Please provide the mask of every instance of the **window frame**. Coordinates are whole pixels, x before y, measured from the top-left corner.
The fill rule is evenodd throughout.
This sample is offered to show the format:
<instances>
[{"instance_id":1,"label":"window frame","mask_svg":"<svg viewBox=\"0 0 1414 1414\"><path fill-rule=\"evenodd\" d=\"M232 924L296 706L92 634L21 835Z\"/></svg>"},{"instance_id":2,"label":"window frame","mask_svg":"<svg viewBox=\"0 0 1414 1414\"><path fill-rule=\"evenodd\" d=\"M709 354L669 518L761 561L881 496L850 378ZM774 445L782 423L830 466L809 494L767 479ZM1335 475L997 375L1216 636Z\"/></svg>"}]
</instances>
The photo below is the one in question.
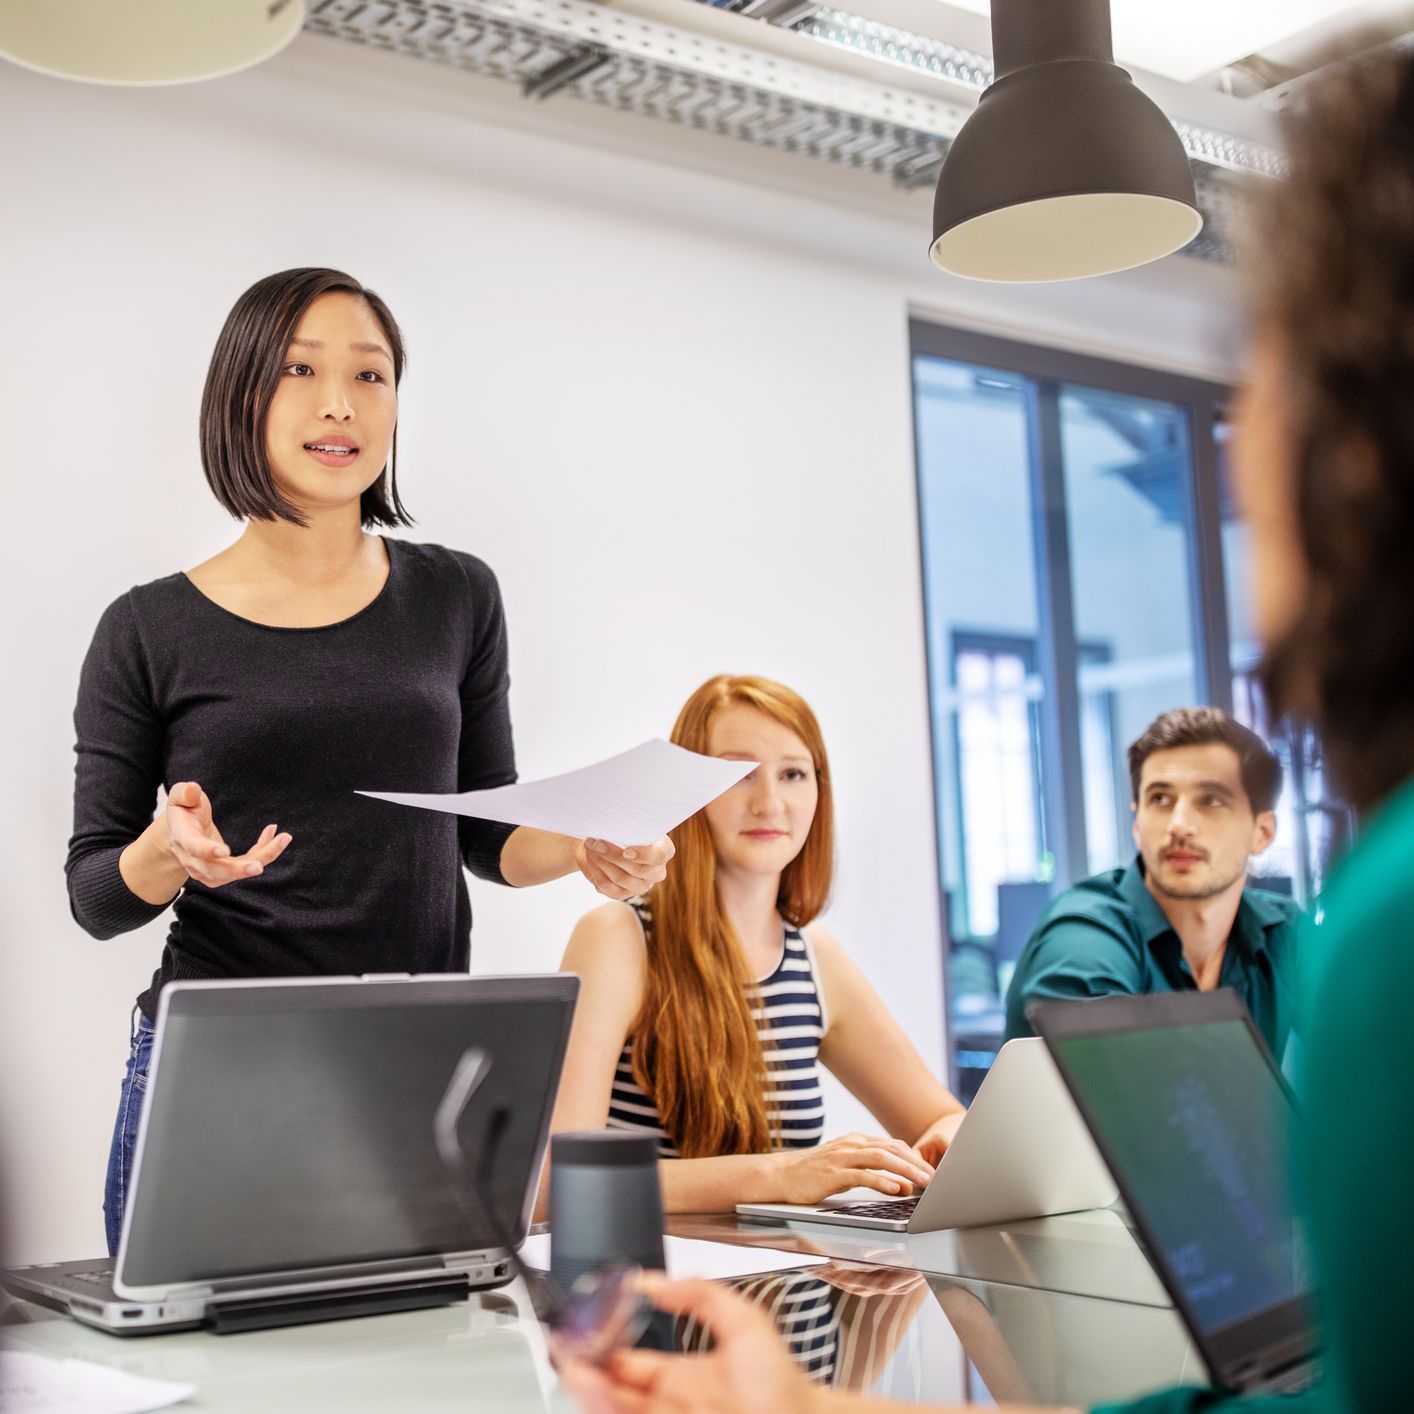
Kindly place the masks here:
<instances>
[{"instance_id":1,"label":"window frame","mask_svg":"<svg viewBox=\"0 0 1414 1414\"><path fill-rule=\"evenodd\" d=\"M1083 781L1078 667L1083 650L1076 633L1068 510L1061 440L1060 395L1067 384L1172 404L1186 414L1190 476L1186 489L1189 607L1193 634L1196 688L1201 700L1231 712L1232 698L1227 586L1222 539L1220 466L1215 430L1232 402L1232 389L1223 383L1159 368L967 330L913 314L908 321L916 509L920 581L924 587L924 649L930 685L941 667L951 680L952 664L936 664L928 618L928 576L916 359L930 356L1025 379L1033 551L1038 591L1038 616L1034 663L1047 688L1039 703L1042 836L1055 862L1055 879L1062 886L1089 874L1083 790L1048 791L1047 781ZM941 867L938 876L945 960L951 957L955 940ZM945 1005L951 1030L953 996L949 965L944 965ZM930 699L930 753L943 749L935 739ZM935 800L934 818L941 834L944 803ZM935 798L940 780L933 759L931 773Z\"/></svg>"},{"instance_id":2,"label":"window frame","mask_svg":"<svg viewBox=\"0 0 1414 1414\"><path fill-rule=\"evenodd\" d=\"M1036 673L1037 642L1034 636L987 629L973 629L954 625L949 635L949 680L954 691L958 691L957 666L962 653L978 653L993 658L1008 654L1020 659L1027 677ZM1040 707L1037 701L1027 701L1029 755L1031 759L1031 792L1038 852L1046 851L1046 818L1041 776L1040 741ZM967 815L966 782L962 738L961 710L954 713L953 728L948 746L952 754L954 777L957 782L959 814L963 817ZM971 918L973 910L969 878L968 842L962 823L958 820L960 873L957 905L964 918Z\"/></svg>"}]
</instances>

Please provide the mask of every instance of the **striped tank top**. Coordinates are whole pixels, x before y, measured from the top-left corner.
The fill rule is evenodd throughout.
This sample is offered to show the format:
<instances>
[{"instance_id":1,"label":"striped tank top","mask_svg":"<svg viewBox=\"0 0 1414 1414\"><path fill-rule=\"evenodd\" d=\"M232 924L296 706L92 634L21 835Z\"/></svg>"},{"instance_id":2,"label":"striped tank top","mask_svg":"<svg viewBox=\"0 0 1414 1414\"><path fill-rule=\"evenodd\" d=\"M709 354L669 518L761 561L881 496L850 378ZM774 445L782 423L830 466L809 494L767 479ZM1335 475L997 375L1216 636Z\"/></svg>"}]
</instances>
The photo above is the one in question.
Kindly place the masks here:
<instances>
[{"instance_id":1,"label":"striped tank top","mask_svg":"<svg viewBox=\"0 0 1414 1414\"><path fill-rule=\"evenodd\" d=\"M818 1055L827 1020L813 947L801 930L786 924L781 959L772 973L747 987L747 996L756 1018L765 1069L766 1113L778 1148L807 1148L817 1145L823 1136L824 1114ZM681 1157L663 1129L653 1101L635 1081L632 1070L633 1035L628 1037L619 1058L612 1086L607 1127L649 1133L656 1137L661 1158ZM645 900L629 900L643 927L646 946L652 947L651 915Z\"/></svg>"},{"instance_id":2,"label":"striped tank top","mask_svg":"<svg viewBox=\"0 0 1414 1414\"><path fill-rule=\"evenodd\" d=\"M830 1387L836 1383L839 1369L840 1321L834 1304L840 1293L807 1271L791 1271L734 1279L723 1283L769 1315L795 1363L811 1380ZM691 1354L705 1353L714 1347L711 1330L692 1316L680 1317L675 1326L675 1343L680 1351Z\"/></svg>"},{"instance_id":3,"label":"striped tank top","mask_svg":"<svg viewBox=\"0 0 1414 1414\"><path fill-rule=\"evenodd\" d=\"M892 1291L866 1294L841 1290L810 1271L789 1271L731 1279L723 1283L763 1311L773 1321L787 1350L806 1377L822 1385L856 1390L870 1388L880 1394L889 1388L888 1370L893 1363L903 1378L904 1389L916 1389L919 1351L901 1348L919 1312L918 1300L927 1290L922 1274L899 1273L898 1269L853 1267L852 1274L863 1281L875 1273L887 1276ZM674 1330L675 1346L684 1353L703 1353L713 1348L712 1332L692 1316L678 1317Z\"/></svg>"}]
</instances>

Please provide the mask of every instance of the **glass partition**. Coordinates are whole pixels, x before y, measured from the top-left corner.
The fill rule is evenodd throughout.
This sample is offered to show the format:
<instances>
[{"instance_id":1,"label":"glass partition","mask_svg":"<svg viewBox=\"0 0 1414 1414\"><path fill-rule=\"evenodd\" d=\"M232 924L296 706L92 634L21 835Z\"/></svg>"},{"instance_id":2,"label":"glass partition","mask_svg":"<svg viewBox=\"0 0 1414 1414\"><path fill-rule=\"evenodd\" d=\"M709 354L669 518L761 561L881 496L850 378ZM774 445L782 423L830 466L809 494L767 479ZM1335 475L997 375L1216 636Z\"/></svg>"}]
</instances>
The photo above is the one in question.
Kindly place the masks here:
<instances>
[{"instance_id":1,"label":"glass partition","mask_svg":"<svg viewBox=\"0 0 1414 1414\"><path fill-rule=\"evenodd\" d=\"M1128 863L1133 856L1130 832L1131 792L1124 749L1161 711L1198 701L1189 576L1193 557L1189 489L1192 477L1186 412L1180 405L1065 384L1060 392L1061 455L1064 471L1075 629L1080 651L1077 667L1087 867L1091 873Z\"/></svg>"},{"instance_id":2,"label":"glass partition","mask_svg":"<svg viewBox=\"0 0 1414 1414\"><path fill-rule=\"evenodd\" d=\"M1133 857L1127 747L1158 713L1177 706L1212 702L1269 734L1254 672L1257 654L1240 587L1245 548L1224 484L1227 389L1221 385L914 321L911 325L918 488L941 889L948 936L948 998L955 1081L964 1097L973 1092L1001 1041L1004 995L1017 955L1054 893L1087 874L1127 865ZM1329 798L1316 744L1280 736L1273 740L1289 774L1276 844L1258 867L1264 883L1309 898L1349 820Z\"/></svg>"}]
</instances>

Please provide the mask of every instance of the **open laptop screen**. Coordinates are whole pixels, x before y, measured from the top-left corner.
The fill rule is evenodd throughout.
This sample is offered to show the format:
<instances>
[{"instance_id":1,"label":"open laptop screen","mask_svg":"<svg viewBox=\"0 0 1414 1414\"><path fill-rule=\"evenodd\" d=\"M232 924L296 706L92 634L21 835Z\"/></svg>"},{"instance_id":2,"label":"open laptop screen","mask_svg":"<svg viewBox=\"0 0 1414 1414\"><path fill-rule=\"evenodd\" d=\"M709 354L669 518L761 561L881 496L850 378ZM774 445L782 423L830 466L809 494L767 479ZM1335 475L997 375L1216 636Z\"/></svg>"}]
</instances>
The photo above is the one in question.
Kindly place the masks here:
<instances>
[{"instance_id":1,"label":"open laptop screen","mask_svg":"<svg viewBox=\"0 0 1414 1414\"><path fill-rule=\"evenodd\" d=\"M1289 1187L1287 1154L1296 1113L1290 1095L1240 1003L1231 993L1194 997L1188 1005L1178 998L1119 999L1071 1004L1081 1010L1037 1007L1037 1020L1143 1232L1197 1331L1209 1335L1306 1297L1310 1285L1308 1267Z\"/></svg>"},{"instance_id":2,"label":"open laptop screen","mask_svg":"<svg viewBox=\"0 0 1414 1414\"><path fill-rule=\"evenodd\" d=\"M484 1197L516 1240L526 1231L529 1188L543 1150L578 983L574 977L472 978L175 985L165 995L118 1270L121 1285L140 1288L497 1248L492 1233L477 1231L453 1192L434 1148L432 1116L462 1053L469 1047L483 1048L491 1064L463 1123L462 1139L474 1169L485 1155Z\"/></svg>"}]
</instances>

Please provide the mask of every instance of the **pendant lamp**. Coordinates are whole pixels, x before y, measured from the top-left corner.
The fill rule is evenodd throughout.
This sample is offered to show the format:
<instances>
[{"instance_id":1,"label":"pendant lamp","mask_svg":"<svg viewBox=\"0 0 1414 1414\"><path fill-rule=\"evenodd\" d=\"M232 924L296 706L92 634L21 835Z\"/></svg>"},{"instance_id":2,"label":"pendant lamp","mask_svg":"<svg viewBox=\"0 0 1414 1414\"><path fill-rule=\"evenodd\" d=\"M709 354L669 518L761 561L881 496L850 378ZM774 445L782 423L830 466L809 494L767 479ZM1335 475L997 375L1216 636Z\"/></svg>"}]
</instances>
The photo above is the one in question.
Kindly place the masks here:
<instances>
[{"instance_id":1,"label":"pendant lamp","mask_svg":"<svg viewBox=\"0 0 1414 1414\"><path fill-rule=\"evenodd\" d=\"M265 60L286 46L302 28L305 12L305 0L0 0L0 56L47 75L96 83L122 85L166 85L208 79L234 73Z\"/></svg>"},{"instance_id":2,"label":"pendant lamp","mask_svg":"<svg viewBox=\"0 0 1414 1414\"><path fill-rule=\"evenodd\" d=\"M1115 272L1153 261L1186 245L1202 227L1189 162L1171 122L1113 61L1108 0L991 0L995 78L955 138L944 161L936 192L930 258L941 269L973 279L1006 282L1060 281Z\"/></svg>"}]
</instances>

